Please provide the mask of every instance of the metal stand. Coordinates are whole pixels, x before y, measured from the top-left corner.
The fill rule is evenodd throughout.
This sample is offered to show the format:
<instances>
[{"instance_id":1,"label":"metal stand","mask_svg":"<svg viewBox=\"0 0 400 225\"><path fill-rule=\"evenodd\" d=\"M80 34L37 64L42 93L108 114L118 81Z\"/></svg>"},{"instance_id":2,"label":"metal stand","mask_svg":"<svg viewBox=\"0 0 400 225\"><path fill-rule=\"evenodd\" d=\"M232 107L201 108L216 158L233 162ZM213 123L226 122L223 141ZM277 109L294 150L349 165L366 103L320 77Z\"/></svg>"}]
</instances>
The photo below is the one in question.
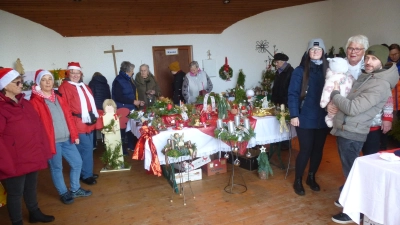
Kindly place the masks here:
<instances>
[{"instance_id":1,"label":"metal stand","mask_svg":"<svg viewBox=\"0 0 400 225\"><path fill-rule=\"evenodd\" d=\"M185 172L184 162L181 156L180 159L178 163L179 165L179 175L180 173L179 180L180 181L179 183L178 192L180 196L183 196L183 200L184 204L182 205L186 206L185 184L185 180L187 181L186 183L189 187L191 193L193 197L194 200L195 198L194 193L193 193L191 185L190 175L189 166L187 172ZM173 193L171 198L171 202L173 202L175 191L174 186L172 190ZM191 159L188 161L190 165L192 163L192 159ZM186 180L185 178L184 176L186 176Z\"/></svg>"},{"instance_id":2,"label":"metal stand","mask_svg":"<svg viewBox=\"0 0 400 225\"><path fill-rule=\"evenodd\" d=\"M289 150L288 148L289 153L288 164L286 170L285 178L286 180L290 167L290 165L292 153L292 127L293 129L295 128L291 126L290 120L289 122L288 120L287 125L289 129Z\"/></svg>"},{"instance_id":3,"label":"metal stand","mask_svg":"<svg viewBox=\"0 0 400 225\"><path fill-rule=\"evenodd\" d=\"M242 175L239 171L238 169L237 174L235 174L235 167L240 165L240 163L238 164L234 162L237 160L238 160L238 151L236 148L236 160L234 160L235 153L232 151L231 150L232 164L232 170L228 183L228 185L224 188L225 192L232 194L239 194L243 193L247 191L247 187L245 183L244 179ZM235 177L236 175L236 180L241 178L243 184L237 183L235 183ZM232 147L232 145L230 142L231 148L231 149L237 147Z\"/></svg>"}]
</instances>

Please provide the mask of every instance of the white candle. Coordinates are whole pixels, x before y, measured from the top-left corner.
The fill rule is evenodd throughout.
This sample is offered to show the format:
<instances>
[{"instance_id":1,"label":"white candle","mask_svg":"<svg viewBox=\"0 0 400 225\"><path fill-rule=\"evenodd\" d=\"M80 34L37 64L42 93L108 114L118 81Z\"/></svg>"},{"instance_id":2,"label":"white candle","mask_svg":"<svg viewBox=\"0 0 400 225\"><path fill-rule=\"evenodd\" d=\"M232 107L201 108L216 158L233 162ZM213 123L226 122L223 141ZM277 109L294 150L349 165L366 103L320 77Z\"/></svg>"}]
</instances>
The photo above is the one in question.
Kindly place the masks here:
<instances>
[{"instance_id":1,"label":"white candle","mask_svg":"<svg viewBox=\"0 0 400 225\"><path fill-rule=\"evenodd\" d=\"M285 105L283 104L281 104L281 110L282 112L285 111Z\"/></svg>"},{"instance_id":2,"label":"white candle","mask_svg":"<svg viewBox=\"0 0 400 225\"><path fill-rule=\"evenodd\" d=\"M234 122L236 126L239 126L240 124L240 115L235 115L234 118Z\"/></svg>"},{"instance_id":3,"label":"white candle","mask_svg":"<svg viewBox=\"0 0 400 225\"><path fill-rule=\"evenodd\" d=\"M218 119L217 122L217 128L219 129L223 127L223 123L222 119Z\"/></svg>"},{"instance_id":4,"label":"white candle","mask_svg":"<svg viewBox=\"0 0 400 225\"><path fill-rule=\"evenodd\" d=\"M244 120L244 126L246 129L250 129L250 125L249 120L250 119L246 118Z\"/></svg>"},{"instance_id":5,"label":"white candle","mask_svg":"<svg viewBox=\"0 0 400 225\"><path fill-rule=\"evenodd\" d=\"M235 129L233 121L229 121L228 124L228 129L229 133L232 133L230 134L234 133Z\"/></svg>"}]
</instances>

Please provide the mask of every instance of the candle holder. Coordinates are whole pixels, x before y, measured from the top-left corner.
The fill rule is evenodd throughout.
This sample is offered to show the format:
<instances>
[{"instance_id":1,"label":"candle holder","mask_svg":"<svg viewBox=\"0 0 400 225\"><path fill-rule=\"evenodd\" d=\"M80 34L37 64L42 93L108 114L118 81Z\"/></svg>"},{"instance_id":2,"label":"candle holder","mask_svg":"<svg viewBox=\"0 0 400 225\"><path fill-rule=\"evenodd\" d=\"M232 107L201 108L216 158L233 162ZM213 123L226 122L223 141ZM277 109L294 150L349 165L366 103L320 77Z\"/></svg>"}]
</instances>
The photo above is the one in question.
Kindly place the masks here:
<instances>
[{"instance_id":1,"label":"candle holder","mask_svg":"<svg viewBox=\"0 0 400 225\"><path fill-rule=\"evenodd\" d=\"M243 177L239 170L235 172L235 167L240 166L240 162L238 158L238 152L237 150L235 154L233 151L230 152L232 155L232 169L230 177L227 186L224 188L225 192L232 194L239 194L243 193L247 191L247 187ZM229 141L229 145L230 145L232 150L234 149L238 149L237 144L236 142L232 144L232 141ZM241 180L242 182L240 183L237 182ZM236 153L236 158L235 156Z\"/></svg>"}]
</instances>

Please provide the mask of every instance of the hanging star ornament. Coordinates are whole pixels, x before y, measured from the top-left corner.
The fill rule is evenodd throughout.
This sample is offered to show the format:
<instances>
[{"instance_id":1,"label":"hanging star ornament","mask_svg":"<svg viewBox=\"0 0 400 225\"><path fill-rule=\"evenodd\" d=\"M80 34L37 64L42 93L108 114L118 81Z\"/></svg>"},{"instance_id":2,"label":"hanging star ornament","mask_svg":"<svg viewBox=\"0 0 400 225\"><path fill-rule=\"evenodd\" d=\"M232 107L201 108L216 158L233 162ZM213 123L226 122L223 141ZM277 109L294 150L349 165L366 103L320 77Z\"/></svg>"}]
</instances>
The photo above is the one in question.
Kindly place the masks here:
<instances>
[{"instance_id":1,"label":"hanging star ornament","mask_svg":"<svg viewBox=\"0 0 400 225\"><path fill-rule=\"evenodd\" d=\"M261 153L262 153L266 151L266 149L263 145L260 149Z\"/></svg>"}]
</instances>

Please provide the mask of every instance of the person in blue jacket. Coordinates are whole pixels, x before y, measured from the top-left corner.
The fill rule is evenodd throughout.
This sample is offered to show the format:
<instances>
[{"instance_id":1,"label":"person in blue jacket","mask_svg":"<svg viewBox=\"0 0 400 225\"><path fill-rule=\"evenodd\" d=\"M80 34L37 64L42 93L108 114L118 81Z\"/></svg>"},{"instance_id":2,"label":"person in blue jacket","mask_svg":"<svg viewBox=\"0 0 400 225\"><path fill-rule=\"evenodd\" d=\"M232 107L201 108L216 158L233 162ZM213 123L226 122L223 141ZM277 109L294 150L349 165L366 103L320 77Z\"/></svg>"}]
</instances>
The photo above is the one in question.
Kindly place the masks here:
<instances>
[{"instance_id":1,"label":"person in blue jacket","mask_svg":"<svg viewBox=\"0 0 400 225\"><path fill-rule=\"evenodd\" d=\"M296 194L301 195L305 195L305 191L302 182L303 174L309 160L310 161L308 175L306 183L314 191L320 191L320 187L315 180L315 175L319 167L322 157L322 153L326 138L330 130L325 123L324 119L327 114L326 110L320 107L320 101L325 81L325 75L328 64L325 55L326 51L323 39L317 38L311 40L308 45L307 51L303 57L301 64L293 71L288 90L288 104L291 120L291 125L295 127L298 137L300 150L296 159L295 172L295 179L293 187Z\"/></svg>"},{"instance_id":2,"label":"person in blue jacket","mask_svg":"<svg viewBox=\"0 0 400 225\"><path fill-rule=\"evenodd\" d=\"M138 100L138 95L136 86L132 78L134 71L135 65L127 61L123 61L121 64L119 73L114 80L112 84L112 98L115 102L118 108L127 108L131 111L133 110L137 110L139 107L144 105L143 101ZM121 138L124 144L126 138L127 146L123 145L124 154L127 154L127 149L134 149L134 135L130 132L126 133L126 129L121 129Z\"/></svg>"}]
</instances>

